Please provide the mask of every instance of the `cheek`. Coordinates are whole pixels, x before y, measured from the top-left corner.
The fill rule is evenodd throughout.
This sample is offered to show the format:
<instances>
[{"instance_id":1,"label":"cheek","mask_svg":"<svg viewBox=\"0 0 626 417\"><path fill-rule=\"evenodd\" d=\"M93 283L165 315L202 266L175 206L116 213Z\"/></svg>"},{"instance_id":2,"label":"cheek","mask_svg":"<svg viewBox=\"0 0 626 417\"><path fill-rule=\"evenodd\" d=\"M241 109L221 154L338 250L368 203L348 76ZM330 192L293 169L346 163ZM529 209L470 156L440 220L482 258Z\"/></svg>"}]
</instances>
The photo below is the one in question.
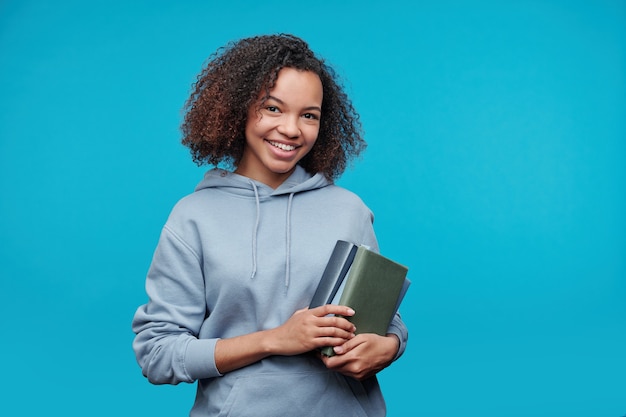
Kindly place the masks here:
<instances>
[{"instance_id":1,"label":"cheek","mask_svg":"<svg viewBox=\"0 0 626 417\"><path fill-rule=\"evenodd\" d=\"M246 139L253 138L263 134L264 129L264 125L262 120L256 119L247 123L245 131Z\"/></svg>"},{"instance_id":2,"label":"cheek","mask_svg":"<svg viewBox=\"0 0 626 417\"><path fill-rule=\"evenodd\" d=\"M261 115L261 114L254 111L249 111L247 116L247 120L245 126L245 131L246 135L255 134L264 129L264 125L268 124L268 120Z\"/></svg>"},{"instance_id":3,"label":"cheek","mask_svg":"<svg viewBox=\"0 0 626 417\"><path fill-rule=\"evenodd\" d=\"M307 126L304 132L305 132L307 140L310 144L311 146L316 142L319 135L320 130L319 126Z\"/></svg>"}]
</instances>

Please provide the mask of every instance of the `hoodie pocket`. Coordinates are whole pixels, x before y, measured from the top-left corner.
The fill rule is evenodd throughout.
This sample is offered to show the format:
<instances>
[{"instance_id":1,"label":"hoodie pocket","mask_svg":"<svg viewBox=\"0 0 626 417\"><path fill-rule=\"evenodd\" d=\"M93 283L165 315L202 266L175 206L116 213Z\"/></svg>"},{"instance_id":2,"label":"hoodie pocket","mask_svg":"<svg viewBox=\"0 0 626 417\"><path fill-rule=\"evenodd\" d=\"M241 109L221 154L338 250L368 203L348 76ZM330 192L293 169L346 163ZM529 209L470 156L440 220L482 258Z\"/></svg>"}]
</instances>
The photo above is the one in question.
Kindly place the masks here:
<instances>
[{"instance_id":1,"label":"hoodie pocket","mask_svg":"<svg viewBox=\"0 0 626 417\"><path fill-rule=\"evenodd\" d=\"M253 417L276 416L305 416L318 417L339 416L366 417L367 414L342 375L330 371L315 373L282 373L262 374L239 377L235 382L227 398L219 415L221 417Z\"/></svg>"}]
</instances>

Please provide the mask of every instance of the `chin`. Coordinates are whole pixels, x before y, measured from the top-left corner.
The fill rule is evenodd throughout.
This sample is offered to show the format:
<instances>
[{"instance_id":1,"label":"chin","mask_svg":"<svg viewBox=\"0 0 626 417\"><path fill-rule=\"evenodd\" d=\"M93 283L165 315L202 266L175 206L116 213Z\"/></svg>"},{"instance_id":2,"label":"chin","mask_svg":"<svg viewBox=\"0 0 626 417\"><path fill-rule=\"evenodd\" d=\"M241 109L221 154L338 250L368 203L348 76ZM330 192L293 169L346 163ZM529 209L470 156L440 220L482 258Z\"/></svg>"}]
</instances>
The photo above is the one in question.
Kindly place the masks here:
<instances>
[{"instance_id":1,"label":"chin","mask_svg":"<svg viewBox=\"0 0 626 417\"><path fill-rule=\"evenodd\" d=\"M290 165L292 166L284 167L286 166L275 167L271 167L270 170L272 172L275 174L285 174L289 173L295 169L295 165Z\"/></svg>"}]
</instances>

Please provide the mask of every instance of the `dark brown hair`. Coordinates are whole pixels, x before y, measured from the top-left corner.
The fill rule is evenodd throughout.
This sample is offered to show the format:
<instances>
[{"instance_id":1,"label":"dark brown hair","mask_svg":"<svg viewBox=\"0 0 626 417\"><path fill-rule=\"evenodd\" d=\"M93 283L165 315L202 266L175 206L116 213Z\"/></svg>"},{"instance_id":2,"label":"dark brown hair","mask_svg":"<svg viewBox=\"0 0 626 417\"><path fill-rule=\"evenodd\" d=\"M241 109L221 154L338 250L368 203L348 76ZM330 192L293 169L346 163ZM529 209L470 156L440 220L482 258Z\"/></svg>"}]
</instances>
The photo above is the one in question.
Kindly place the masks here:
<instances>
[{"instance_id":1,"label":"dark brown hair","mask_svg":"<svg viewBox=\"0 0 626 417\"><path fill-rule=\"evenodd\" d=\"M181 128L183 133L182 143L190 148L194 161L198 164L237 166L242 156L245 142L245 129L249 107L256 104L260 95L262 104L267 99L281 69L286 67L315 73L319 76L323 87L323 99L319 134L314 148L298 163L310 173L322 172L328 179L336 179L343 173L351 159L359 155L366 147L358 114L343 89L334 70L312 52L307 43L292 35L280 34L251 37L230 43L219 49L212 55L192 87L192 92L183 109L185 114Z\"/></svg>"}]
</instances>

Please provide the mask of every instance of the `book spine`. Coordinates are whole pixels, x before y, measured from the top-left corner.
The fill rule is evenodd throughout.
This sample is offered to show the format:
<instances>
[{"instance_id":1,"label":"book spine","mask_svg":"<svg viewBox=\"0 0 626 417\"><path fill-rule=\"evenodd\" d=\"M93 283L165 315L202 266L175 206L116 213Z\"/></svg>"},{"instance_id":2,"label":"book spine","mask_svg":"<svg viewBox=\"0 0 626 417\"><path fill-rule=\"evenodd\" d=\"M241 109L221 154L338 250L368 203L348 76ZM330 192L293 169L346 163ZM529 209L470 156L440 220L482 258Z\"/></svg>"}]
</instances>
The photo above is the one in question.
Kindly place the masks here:
<instances>
[{"instance_id":1,"label":"book spine","mask_svg":"<svg viewBox=\"0 0 626 417\"><path fill-rule=\"evenodd\" d=\"M331 303L342 283L348 271L357 251L357 246L351 243L344 241L338 241L333 251L321 278L316 291L308 307L312 308Z\"/></svg>"}]
</instances>

